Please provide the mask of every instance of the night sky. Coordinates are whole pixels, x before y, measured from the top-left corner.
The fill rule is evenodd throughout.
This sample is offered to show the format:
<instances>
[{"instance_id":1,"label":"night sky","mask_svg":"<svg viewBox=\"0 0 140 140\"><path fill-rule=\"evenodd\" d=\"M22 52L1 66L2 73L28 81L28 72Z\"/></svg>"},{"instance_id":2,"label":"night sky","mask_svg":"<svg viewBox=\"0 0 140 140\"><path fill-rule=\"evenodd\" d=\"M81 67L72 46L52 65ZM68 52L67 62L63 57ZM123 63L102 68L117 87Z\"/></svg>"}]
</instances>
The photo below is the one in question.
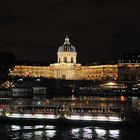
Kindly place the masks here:
<instances>
[{"instance_id":1,"label":"night sky","mask_svg":"<svg viewBox=\"0 0 140 140\"><path fill-rule=\"evenodd\" d=\"M117 60L124 52L140 52L140 4L139 0L72 0L12 0L6 1L0 2L0 51L8 51L13 52L18 60L33 60L46 61L50 63L56 62L56 54L59 46L63 44L66 33L68 32L71 44L75 45L78 55L78 61L83 64L91 62Z\"/></svg>"}]
</instances>

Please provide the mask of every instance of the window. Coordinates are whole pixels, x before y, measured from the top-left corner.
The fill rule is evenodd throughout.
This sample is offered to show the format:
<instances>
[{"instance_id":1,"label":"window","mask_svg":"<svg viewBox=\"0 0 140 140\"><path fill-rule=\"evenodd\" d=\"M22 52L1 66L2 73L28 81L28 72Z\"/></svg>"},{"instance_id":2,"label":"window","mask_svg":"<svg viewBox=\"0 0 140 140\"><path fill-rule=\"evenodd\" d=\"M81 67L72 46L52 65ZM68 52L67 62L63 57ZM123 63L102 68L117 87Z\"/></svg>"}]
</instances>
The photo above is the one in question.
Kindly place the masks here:
<instances>
[{"instance_id":1,"label":"window","mask_svg":"<svg viewBox=\"0 0 140 140\"><path fill-rule=\"evenodd\" d=\"M67 57L64 57L64 62L67 62Z\"/></svg>"},{"instance_id":2,"label":"window","mask_svg":"<svg viewBox=\"0 0 140 140\"><path fill-rule=\"evenodd\" d=\"M61 62L61 58L59 58L59 64Z\"/></svg>"},{"instance_id":3,"label":"window","mask_svg":"<svg viewBox=\"0 0 140 140\"><path fill-rule=\"evenodd\" d=\"M71 57L71 63L73 63L73 57Z\"/></svg>"}]
</instances>

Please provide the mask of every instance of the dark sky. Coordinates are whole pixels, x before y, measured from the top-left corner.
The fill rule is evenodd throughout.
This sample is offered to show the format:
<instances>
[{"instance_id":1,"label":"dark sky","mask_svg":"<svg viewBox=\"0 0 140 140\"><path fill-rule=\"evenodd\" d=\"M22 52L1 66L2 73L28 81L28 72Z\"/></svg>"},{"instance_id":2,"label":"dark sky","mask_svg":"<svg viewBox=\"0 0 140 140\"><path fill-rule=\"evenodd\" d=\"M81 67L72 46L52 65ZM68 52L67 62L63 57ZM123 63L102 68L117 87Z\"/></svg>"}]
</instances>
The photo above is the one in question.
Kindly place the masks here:
<instances>
[{"instance_id":1,"label":"dark sky","mask_svg":"<svg viewBox=\"0 0 140 140\"><path fill-rule=\"evenodd\" d=\"M14 53L17 59L48 61L50 63L56 62L56 55L58 47L64 42L64 38L67 32L69 32L70 42L76 47L78 54L78 61L82 63L100 61L113 60L118 59L123 52L140 52L140 4L139 0L72 0L12 0L6 1L0 2L0 51L10 51Z\"/></svg>"}]
</instances>

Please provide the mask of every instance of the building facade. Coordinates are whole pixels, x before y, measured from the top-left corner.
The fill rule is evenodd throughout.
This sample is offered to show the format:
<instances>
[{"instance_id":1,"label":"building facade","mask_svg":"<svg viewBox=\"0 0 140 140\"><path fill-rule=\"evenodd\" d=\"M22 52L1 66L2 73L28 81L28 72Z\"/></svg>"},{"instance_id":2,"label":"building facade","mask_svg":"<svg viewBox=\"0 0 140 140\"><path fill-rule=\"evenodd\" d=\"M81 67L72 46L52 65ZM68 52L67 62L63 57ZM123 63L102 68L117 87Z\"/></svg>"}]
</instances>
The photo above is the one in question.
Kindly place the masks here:
<instances>
[{"instance_id":1,"label":"building facade","mask_svg":"<svg viewBox=\"0 0 140 140\"><path fill-rule=\"evenodd\" d=\"M121 60L119 61L118 66L118 74L119 80L124 81L140 81L140 54L124 54Z\"/></svg>"},{"instance_id":2,"label":"building facade","mask_svg":"<svg viewBox=\"0 0 140 140\"><path fill-rule=\"evenodd\" d=\"M63 45L62 45L58 48L57 57L57 63L51 64L49 65L51 66L34 66L20 65L16 65L15 67L10 73L11 76L21 76L38 77L42 77L58 79L75 80L107 80L112 79L110 80L115 80L119 79L122 80L126 73L130 73L136 75L136 73L135 69L137 69L138 76L139 75L140 75L140 63L136 64L127 65L127 71L126 68L126 64L122 63L112 64L100 65L82 66L81 64L77 63L77 54L76 49L70 42L68 36L66 36L65 40ZM140 77L139 76L137 78L137 76L134 78L140 79ZM131 67L131 72L129 68L129 67Z\"/></svg>"}]
</instances>

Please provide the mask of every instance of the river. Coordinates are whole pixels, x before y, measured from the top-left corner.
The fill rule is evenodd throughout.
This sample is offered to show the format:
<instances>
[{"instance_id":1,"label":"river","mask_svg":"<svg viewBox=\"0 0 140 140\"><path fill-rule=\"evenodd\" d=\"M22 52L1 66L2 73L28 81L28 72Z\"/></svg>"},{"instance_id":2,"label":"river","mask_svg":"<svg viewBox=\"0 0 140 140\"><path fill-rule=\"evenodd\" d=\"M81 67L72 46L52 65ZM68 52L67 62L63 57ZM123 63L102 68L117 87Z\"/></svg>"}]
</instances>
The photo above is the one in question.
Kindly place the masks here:
<instances>
[{"instance_id":1,"label":"river","mask_svg":"<svg viewBox=\"0 0 140 140\"><path fill-rule=\"evenodd\" d=\"M70 139L77 140L130 140L134 139L135 140L139 138L140 132L140 127L136 127L128 128L127 126L122 128L108 127L105 126L101 127L91 126L77 127L73 127L65 126L65 124L62 124L62 126L41 125L36 125L32 126L28 125L29 126L19 125L1 125L0 128L0 139L2 140L6 140L10 139L13 140L17 139L24 140L65 140L72 140Z\"/></svg>"},{"instance_id":2,"label":"river","mask_svg":"<svg viewBox=\"0 0 140 140\"><path fill-rule=\"evenodd\" d=\"M127 127L127 125L122 127L114 126L105 126L105 125L98 127L100 126L93 126L95 125L87 126L67 126L64 124L57 126L59 125L29 125L31 124L26 125L4 124L0 124L0 140L43 140L72 140L122 140L134 140L139 139L140 133L140 126ZM111 104L116 105L114 104L118 105L121 103L117 101L120 101L125 102L125 106L129 106L130 108L134 108L139 109L140 107L140 98L138 97L126 97L122 96L118 97L82 97L74 98L76 97L66 98L67 97L58 99L60 98L48 99L45 99L50 101L54 104L59 102L63 102L61 103L71 100L73 101L68 103L70 104L79 105L83 104L90 105L99 105L105 107Z\"/></svg>"}]
</instances>

